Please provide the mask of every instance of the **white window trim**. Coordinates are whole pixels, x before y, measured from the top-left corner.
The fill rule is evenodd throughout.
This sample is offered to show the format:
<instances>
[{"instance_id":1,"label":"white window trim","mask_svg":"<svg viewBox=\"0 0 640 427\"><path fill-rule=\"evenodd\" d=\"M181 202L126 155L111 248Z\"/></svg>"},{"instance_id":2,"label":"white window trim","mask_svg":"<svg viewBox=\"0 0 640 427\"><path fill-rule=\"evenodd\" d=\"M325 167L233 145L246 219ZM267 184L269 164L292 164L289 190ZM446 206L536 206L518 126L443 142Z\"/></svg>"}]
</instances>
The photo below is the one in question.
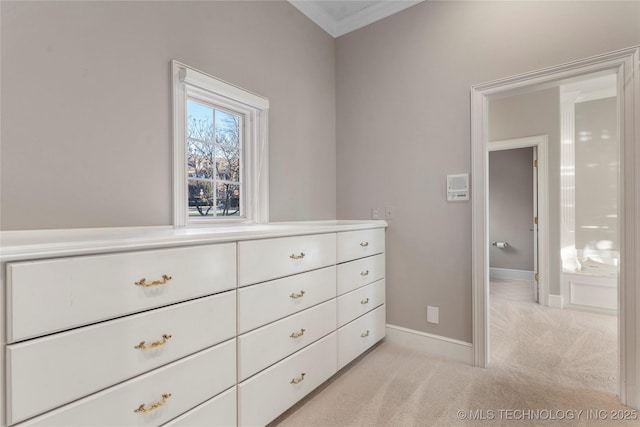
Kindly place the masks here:
<instances>
[{"instance_id":1,"label":"white window trim","mask_svg":"<svg viewBox=\"0 0 640 427\"><path fill-rule=\"evenodd\" d=\"M254 94L176 61L172 61L173 111L173 227L183 227L189 225L205 224L209 226L233 223L269 223L269 167L268 122L269 100ZM188 196L186 170L186 110L187 92L202 90L226 99L221 105L243 113L245 117L245 126L243 187L244 218L225 217L205 218L189 221L187 216Z\"/></svg>"}]
</instances>

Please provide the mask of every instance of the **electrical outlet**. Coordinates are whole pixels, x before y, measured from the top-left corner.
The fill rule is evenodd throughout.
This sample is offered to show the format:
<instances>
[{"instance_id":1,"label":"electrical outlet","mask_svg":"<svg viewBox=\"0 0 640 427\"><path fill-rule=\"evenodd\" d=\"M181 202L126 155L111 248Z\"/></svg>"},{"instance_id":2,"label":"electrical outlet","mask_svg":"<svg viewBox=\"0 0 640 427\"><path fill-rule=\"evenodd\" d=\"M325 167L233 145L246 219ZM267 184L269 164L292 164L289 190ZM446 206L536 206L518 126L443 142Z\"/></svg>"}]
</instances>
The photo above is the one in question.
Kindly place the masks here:
<instances>
[{"instance_id":1,"label":"electrical outlet","mask_svg":"<svg viewBox=\"0 0 640 427\"><path fill-rule=\"evenodd\" d=\"M390 220L393 219L394 215L394 208L390 207L385 207L385 218L386 220Z\"/></svg>"},{"instance_id":2,"label":"electrical outlet","mask_svg":"<svg viewBox=\"0 0 640 427\"><path fill-rule=\"evenodd\" d=\"M429 306L427 306L427 322L437 324L439 323L439 307Z\"/></svg>"},{"instance_id":3,"label":"electrical outlet","mask_svg":"<svg viewBox=\"0 0 640 427\"><path fill-rule=\"evenodd\" d=\"M379 220L380 218L380 212L379 208L372 208L371 211L371 218L375 220Z\"/></svg>"}]
</instances>

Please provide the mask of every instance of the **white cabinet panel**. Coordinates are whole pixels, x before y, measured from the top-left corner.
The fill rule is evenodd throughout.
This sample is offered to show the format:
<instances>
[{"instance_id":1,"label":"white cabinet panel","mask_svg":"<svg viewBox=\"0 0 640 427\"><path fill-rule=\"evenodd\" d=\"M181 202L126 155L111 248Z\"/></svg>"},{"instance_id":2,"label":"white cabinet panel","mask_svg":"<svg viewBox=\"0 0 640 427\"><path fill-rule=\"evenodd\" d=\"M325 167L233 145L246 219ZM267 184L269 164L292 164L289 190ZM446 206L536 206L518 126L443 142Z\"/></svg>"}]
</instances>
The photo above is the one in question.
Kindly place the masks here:
<instances>
[{"instance_id":1,"label":"white cabinet panel","mask_svg":"<svg viewBox=\"0 0 640 427\"><path fill-rule=\"evenodd\" d=\"M158 426L172 419L234 385L236 378L235 372L236 342L232 339L215 347L203 351L123 383L27 421L19 426L109 427L144 426ZM51 392L55 394L55 387Z\"/></svg>"},{"instance_id":2,"label":"white cabinet panel","mask_svg":"<svg viewBox=\"0 0 640 427\"><path fill-rule=\"evenodd\" d=\"M357 319L338 330L338 369L342 369L346 365L380 340L385 336L386 319L385 312L385 306L383 305L372 311Z\"/></svg>"},{"instance_id":3,"label":"white cabinet panel","mask_svg":"<svg viewBox=\"0 0 640 427\"><path fill-rule=\"evenodd\" d=\"M183 415L162 426L164 427L232 427L237 425L237 393L236 386L202 404Z\"/></svg>"},{"instance_id":4,"label":"white cabinet panel","mask_svg":"<svg viewBox=\"0 0 640 427\"><path fill-rule=\"evenodd\" d=\"M340 263L385 252L385 230L381 228L379 229L374 229L354 231L344 232L337 233L337 262Z\"/></svg>"},{"instance_id":5,"label":"white cabinet panel","mask_svg":"<svg viewBox=\"0 0 640 427\"><path fill-rule=\"evenodd\" d=\"M7 346L7 383L11 396L8 408L12 421L22 420L150 370L233 337L236 333L236 290L103 323Z\"/></svg>"},{"instance_id":6,"label":"white cabinet panel","mask_svg":"<svg viewBox=\"0 0 640 427\"><path fill-rule=\"evenodd\" d=\"M8 341L12 342L145 310L230 289L236 287L236 256L235 243L199 246L162 250L106 255L77 257L40 261L12 263L7 265L8 329ZM150 286L141 286L141 278L147 284L157 281L166 283Z\"/></svg>"},{"instance_id":7,"label":"white cabinet panel","mask_svg":"<svg viewBox=\"0 0 640 427\"><path fill-rule=\"evenodd\" d=\"M385 254L381 254L361 259L337 265L337 295L340 295L381 279L385 277Z\"/></svg>"},{"instance_id":8,"label":"white cabinet panel","mask_svg":"<svg viewBox=\"0 0 640 427\"><path fill-rule=\"evenodd\" d=\"M303 310L312 306L336 297L336 266L325 268L260 284L238 289L238 324L240 334L273 321Z\"/></svg>"},{"instance_id":9,"label":"white cabinet panel","mask_svg":"<svg viewBox=\"0 0 640 427\"><path fill-rule=\"evenodd\" d=\"M383 279L361 288L355 290L342 296L338 297L338 314L337 319L339 328L357 317L362 315L385 302L385 280Z\"/></svg>"},{"instance_id":10,"label":"white cabinet panel","mask_svg":"<svg viewBox=\"0 0 640 427\"><path fill-rule=\"evenodd\" d=\"M238 426L264 426L325 381L336 372L336 332L311 345L242 383L238 387Z\"/></svg>"},{"instance_id":11,"label":"white cabinet panel","mask_svg":"<svg viewBox=\"0 0 640 427\"><path fill-rule=\"evenodd\" d=\"M239 263L238 280L240 286L261 282L335 264L336 258L336 234L324 234L238 242Z\"/></svg>"},{"instance_id":12,"label":"white cabinet panel","mask_svg":"<svg viewBox=\"0 0 640 427\"><path fill-rule=\"evenodd\" d=\"M299 350L336 329L336 301L333 299L324 303L242 335L238 337L239 382L274 363Z\"/></svg>"}]
</instances>

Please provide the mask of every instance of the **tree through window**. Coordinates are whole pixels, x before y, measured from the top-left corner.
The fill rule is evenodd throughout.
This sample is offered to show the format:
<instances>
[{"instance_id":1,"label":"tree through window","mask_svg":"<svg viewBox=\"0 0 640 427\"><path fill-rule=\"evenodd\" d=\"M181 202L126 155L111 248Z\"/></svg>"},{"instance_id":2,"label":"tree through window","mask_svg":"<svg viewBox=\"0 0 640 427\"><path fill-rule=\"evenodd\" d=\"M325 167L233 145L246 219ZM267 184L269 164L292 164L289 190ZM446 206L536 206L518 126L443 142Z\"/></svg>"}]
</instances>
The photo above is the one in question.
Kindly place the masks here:
<instances>
[{"instance_id":1,"label":"tree through window","mask_svg":"<svg viewBox=\"0 0 640 427\"><path fill-rule=\"evenodd\" d=\"M241 216L243 187L242 180L242 140L243 116L188 99L187 104L187 163L188 185L188 217L211 216Z\"/></svg>"}]
</instances>

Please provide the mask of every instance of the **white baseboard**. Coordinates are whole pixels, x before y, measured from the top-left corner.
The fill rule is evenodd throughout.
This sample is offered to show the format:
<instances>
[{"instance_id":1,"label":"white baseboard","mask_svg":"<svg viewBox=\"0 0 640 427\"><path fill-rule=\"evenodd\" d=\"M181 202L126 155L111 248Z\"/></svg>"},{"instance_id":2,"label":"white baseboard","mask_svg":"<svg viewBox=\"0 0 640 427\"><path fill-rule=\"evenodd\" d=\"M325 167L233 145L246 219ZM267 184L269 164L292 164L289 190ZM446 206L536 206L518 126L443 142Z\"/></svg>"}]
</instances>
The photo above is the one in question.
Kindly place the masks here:
<instances>
[{"instance_id":1,"label":"white baseboard","mask_svg":"<svg viewBox=\"0 0 640 427\"><path fill-rule=\"evenodd\" d=\"M405 347L431 354L445 357L469 364L473 364L473 349L471 343L432 334L387 324L386 327L386 341Z\"/></svg>"},{"instance_id":2,"label":"white baseboard","mask_svg":"<svg viewBox=\"0 0 640 427\"><path fill-rule=\"evenodd\" d=\"M555 295L549 294L548 297L549 307L552 308L557 308L562 309L563 307L563 299L561 295Z\"/></svg>"},{"instance_id":3,"label":"white baseboard","mask_svg":"<svg viewBox=\"0 0 640 427\"><path fill-rule=\"evenodd\" d=\"M533 271L520 270L499 268L490 268L490 278L520 280L533 281L535 275Z\"/></svg>"}]
</instances>

